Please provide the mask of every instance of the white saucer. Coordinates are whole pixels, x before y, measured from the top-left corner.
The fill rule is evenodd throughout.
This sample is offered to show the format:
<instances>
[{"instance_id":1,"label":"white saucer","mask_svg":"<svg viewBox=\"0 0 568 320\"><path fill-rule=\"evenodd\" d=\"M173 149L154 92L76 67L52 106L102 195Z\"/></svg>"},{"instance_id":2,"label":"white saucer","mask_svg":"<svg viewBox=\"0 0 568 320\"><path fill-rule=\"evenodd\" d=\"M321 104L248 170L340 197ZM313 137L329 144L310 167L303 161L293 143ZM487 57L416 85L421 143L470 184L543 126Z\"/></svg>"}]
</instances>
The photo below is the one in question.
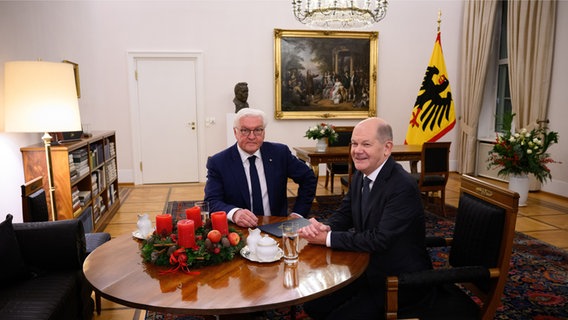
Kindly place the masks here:
<instances>
[{"instance_id":1,"label":"white saucer","mask_svg":"<svg viewBox=\"0 0 568 320\"><path fill-rule=\"evenodd\" d=\"M240 251L241 256L248 260L256 262L265 263L269 263L274 262L280 260L283 256L283 250L280 248L278 248L278 251L276 255L273 259L269 260L261 260L257 257L255 253L250 252L248 246L244 246Z\"/></svg>"},{"instance_id":2,"label":"white saucer","mask_svg":"<svg viewBox=\"0 0 568 320\"><path fill-rule=\"evenodd\" d=\"M144 240L148 238L153 233L148 234L147 237L143 237L139 230L137 230L132 232L132 236L138 239ZM156 228L152 229L155 230L155 229Z\"/></svg>"}]
</instances>

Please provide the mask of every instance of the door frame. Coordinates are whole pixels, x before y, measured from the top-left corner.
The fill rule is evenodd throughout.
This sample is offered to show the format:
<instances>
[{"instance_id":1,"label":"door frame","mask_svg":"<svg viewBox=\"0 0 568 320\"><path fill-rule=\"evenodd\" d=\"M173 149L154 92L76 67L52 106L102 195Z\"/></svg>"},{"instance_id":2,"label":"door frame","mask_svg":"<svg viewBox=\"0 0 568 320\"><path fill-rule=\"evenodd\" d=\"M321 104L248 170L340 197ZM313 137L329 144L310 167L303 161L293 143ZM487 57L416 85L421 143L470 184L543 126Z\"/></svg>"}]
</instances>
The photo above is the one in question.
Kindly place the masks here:
<instances>
[{"instance_id":1,"label":"door frame","mask_svg":"<svg viewBox=\"0 0 568 320\"><path fill-rule=\"evenodd\" d=\"M133 179L135 185L142 184L142 174L139 165L142 159L141 152L142 141L140 139L140 135L141 129L139 125L139 104L136 74L136 63L137 59L146 58L182 58L195 60L196 66L196 85L197 139L198 161L197 167L198 173L198 182L206 182L206 170L205 166L207 160L205 146L205 133L206 121L204 102L204 85L203 62L203 51L177 52L129 51L127 54L128 76L129 95L131 118L132 151L133 165Z\"/></svg>"}]
</instances>

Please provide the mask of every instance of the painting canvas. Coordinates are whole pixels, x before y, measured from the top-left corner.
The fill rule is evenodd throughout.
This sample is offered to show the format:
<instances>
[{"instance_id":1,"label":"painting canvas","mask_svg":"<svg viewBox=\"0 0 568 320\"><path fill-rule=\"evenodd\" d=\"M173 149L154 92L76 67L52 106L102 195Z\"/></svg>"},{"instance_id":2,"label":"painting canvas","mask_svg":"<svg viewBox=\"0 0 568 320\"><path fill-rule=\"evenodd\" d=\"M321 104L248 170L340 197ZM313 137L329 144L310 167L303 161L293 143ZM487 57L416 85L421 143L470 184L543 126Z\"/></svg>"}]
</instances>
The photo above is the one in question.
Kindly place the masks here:
<instances>
[{"instance_id":1,"label":"painting canvas","mask_svg":"<svg viewBox=\"0 0 568 320\"><path fill-rule=\"evenodd\" d=\"M291 31L275 29L275 96L276 100L275 115L276 119L310 119L333 118L337 119L364 118L376 115L376 73L378 32L307 31Z\"/></svg>"}]
</instances>

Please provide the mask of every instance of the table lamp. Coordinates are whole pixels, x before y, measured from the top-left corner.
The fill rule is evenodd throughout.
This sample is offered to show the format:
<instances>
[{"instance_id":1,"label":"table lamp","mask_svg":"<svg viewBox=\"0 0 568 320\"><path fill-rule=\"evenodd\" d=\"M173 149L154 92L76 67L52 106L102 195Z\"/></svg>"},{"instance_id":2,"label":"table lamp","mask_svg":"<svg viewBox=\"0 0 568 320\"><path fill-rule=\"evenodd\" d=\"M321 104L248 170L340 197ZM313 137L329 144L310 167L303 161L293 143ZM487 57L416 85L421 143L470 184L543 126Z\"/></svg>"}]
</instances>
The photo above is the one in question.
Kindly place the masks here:
<instances>
[{"instance_id":1,"label":"table lamp","mask_svg":"<svg viewBox=\"0 0 568 320\"><path fill-rule=\"evenodd\" d=\"M53 221L57 220L57 214L55 200L55 191L51 158L51 143L52 137L48 132L81 131L81 124L73 64L37 61L14 61L5 63L5 132L45 132L42 138L44 142L48 175L50 206Z\"/></svg>"}]
</instances>

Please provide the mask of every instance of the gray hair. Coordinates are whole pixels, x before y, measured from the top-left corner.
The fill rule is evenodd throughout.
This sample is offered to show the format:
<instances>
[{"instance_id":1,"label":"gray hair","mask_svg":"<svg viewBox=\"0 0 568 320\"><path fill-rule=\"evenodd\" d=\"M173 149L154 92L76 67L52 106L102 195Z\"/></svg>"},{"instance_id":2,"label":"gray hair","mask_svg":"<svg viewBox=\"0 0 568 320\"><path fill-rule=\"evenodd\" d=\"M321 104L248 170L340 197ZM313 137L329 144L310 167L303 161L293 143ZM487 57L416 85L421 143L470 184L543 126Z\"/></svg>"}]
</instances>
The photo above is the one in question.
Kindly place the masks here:
<instances>
[{"instance_id":1,"label":"gray hair","mask_svg":"<svg viewBox=\"0 0 568 320\"><path fill-rule=\"evenodd\" d=\"M243 108L237 112L235 117L234 120L233 127L235 128L239 127L241 119L247 117L261 117L263 124L264 129L267 125L266 115L264 111L258 109L250 108Z\"/></svg>"},{"instance_id":2,"label":"gray hair","mask_svg":"<svg viewBox=\"0 0 568 320\"><path fill-rule=\"evenodd\" d=\"M379 124L377 132L377 138L381 143L385 143L388 141L393 141L393 133L391 125L385 122L381 124Z\"/></svg>"}]
</instances>

